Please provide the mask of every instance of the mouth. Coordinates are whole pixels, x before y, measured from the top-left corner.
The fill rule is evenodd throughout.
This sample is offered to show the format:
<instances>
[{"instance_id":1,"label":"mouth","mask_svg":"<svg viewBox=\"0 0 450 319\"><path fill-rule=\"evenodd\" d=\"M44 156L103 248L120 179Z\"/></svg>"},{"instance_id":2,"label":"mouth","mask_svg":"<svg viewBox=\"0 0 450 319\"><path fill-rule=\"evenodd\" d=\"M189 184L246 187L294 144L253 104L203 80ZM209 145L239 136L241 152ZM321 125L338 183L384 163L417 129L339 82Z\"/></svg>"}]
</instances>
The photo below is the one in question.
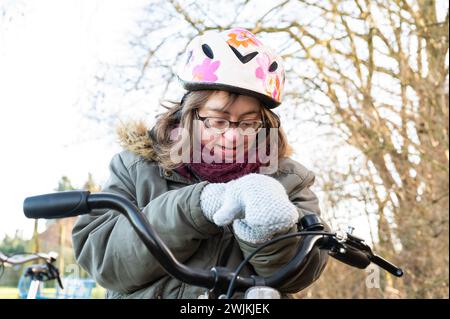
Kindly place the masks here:
<instances>
[{"instance_id":1,"label":"mouth","mask_svg":"<svg viewBox=\"0 0 450 319\"><path fill-rule=\"evenodd\" d=\"M236 156L237 152L237 149L235 148L227 148L223 146L220 146L218 147L221 153L226 157L232 157Z\"/></svg>"},{"instance_id":2,"label":"mouth","mask_svg":"<svg viewBox=\"0 0 450 319\"><path fill-rule=\"evenodd\" d=\"M221 146L221 149L224 151L236 151L237 148L227 148L223 146Z\"/></svg>"},{"instance_id":3,"label":"mouth","mask_svg":"<svg viewBox=\"0 0 450 319\"><path fill-rule=\"evenodd\" d=\"M218 150L220 150L223 154L228 155L233 155L238 154L238 150L241 151L243 151L238 149L243 147L242 146L242 145L238 147L233 147L231 148L223 146L217 146Z\"/></svg>"},{"instance_id":4,"label":"mouth","mask_svg":"<svg viewBox=\"0 0 450 319\"><path fill-rule=\"evenodd\" d=\"M211 147L212 146L208 147L210 151L216 150L225 154L232 155L237 154L240 149L240 148L244 148L244 153L246 149L242 144L234 147L228 147L221 145L215 144Z\"/></svg>"}]
</instances>

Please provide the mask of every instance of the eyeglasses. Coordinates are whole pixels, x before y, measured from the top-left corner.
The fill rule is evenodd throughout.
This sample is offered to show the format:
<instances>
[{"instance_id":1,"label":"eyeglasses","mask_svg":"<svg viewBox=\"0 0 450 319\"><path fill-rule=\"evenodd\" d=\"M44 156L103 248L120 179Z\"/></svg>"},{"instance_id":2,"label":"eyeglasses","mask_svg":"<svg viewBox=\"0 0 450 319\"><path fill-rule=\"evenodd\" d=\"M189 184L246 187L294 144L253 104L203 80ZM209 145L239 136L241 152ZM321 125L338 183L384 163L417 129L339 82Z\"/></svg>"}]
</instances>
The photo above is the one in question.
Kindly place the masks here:
<instances>
[{"instance_id":1,"label":"eyeglasses","mask_svg":"<svg viewBox=\"0 0 450 319\"><path fill-rule=\"evenodd\" d=\"M254 135L258 133L264 125L264 122L261 120L244 120L236 122L230 121L229 120L217 117L203 117L198 114L198 110L196 108L195 113L197 119L203 121L205 127L214 130L214 132L218 134L222 134L226 132L231 126L237 126L238 130L241 135Z\"/></svg>"}]
</instances>

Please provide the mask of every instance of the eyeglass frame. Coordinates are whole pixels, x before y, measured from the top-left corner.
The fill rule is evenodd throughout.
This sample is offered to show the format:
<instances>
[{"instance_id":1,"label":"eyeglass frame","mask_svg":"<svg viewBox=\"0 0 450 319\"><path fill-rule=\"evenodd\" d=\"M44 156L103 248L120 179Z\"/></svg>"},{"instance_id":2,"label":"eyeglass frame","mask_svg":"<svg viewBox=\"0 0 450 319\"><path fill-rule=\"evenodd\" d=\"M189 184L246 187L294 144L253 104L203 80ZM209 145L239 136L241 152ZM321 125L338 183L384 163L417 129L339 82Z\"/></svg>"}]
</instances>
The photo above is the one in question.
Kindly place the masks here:
<instances>
[{"instance_id":1,"label":"eyeglass frame","mask_svg":"<svg viewBox=\"0 0 450 319\"><path fill-rule=\"evenodd\" d=\"M246 121L254 121L252 120L232 121L226 119L221 117L213 116L204 117L199 115L198 110L199 109L195 109L195 113L196 119L202 121L205 125L205 127L211 129L216 130L218 134L222 134L226 132L233 126L230 125L236 124L236 128L238 128L239 129L241 134L244 135L248 135L252 136L258 134L258 133L261 129L265 127L266 123L264 119L264 116L261 112L262 119L253 122L260 122L261 126L256 130L254 134L243 134L244 130L243 129L239 127L240 123ZM223 132L217 131L219 130L213 127L208 127L205 122L205 121L210 118L214 118L223 120L227 122L228 122L228 126Z\"/></svg>"}]
</instances>

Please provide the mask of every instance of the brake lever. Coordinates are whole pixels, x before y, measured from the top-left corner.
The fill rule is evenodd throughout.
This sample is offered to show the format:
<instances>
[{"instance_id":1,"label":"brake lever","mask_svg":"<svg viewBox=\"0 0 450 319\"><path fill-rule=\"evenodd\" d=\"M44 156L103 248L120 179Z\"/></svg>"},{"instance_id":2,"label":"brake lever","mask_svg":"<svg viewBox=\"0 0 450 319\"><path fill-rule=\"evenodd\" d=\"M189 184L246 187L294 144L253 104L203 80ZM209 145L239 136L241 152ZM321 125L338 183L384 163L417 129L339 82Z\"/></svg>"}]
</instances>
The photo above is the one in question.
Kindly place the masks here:
<instances>
[{"instance_id":1,"label":"brake lever","mask_svg":"<svg viewBox=\"0 0 450 319\"><path fill-rule=\"evenodd\" d=\"M51 279L55 278L57 280L58 284L61 289L64 289L61 278L60 277L59 270L52 264L47 262L47 266L49 270L51 277Z\"/></svg>"},{"instance_id":2,"label":"brake lever","mask_svg":"<svg viewBox=\"0 0 450 319\"><path fill-rule=\"evenodd\" d=\"M366 254L369 260L383 269L395 276L399 277L403 276L403 270L380 256L376 255L368 244L366 244L364 240L355 236L351 234L347 233L346 238L345 244L346 244L361 251Z\"/></svg>"},{"instance_id":3,"label":"brake lever","mask_svg":"<svg viewBox=\"0 0 450 319\"><path fill-rule=\"evenodd\" d=\"M326 249L329 251L329 255L338 260L348 265L361 269L365 269L370 264L370 260L365 248L363 244L361 244L356 241L348 238L349 234L344 232L338 231L335 237L329 237L324 247Z\"/></svg>"},{"instance_id":4,"label":"brake lever","mask_svg":"<svg viewBox=\"0 0 450 319\"><path fill-rule=\"evenodd\" d=\"M403 270L390 262L379 256L375 254L370 258L370 261L379 266L387 271L393 275L397 277L402 277L403 275Z\"/></svg>"}]
</instances>

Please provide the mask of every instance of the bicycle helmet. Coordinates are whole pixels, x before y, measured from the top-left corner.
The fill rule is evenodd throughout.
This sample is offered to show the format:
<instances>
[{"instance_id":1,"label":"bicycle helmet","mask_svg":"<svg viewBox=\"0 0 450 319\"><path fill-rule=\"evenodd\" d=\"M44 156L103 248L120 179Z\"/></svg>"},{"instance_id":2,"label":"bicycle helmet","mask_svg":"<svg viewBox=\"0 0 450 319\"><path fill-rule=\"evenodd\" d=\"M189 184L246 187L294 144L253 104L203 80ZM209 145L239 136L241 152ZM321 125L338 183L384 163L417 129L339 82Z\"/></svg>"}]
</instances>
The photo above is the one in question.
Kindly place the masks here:
<instances>
[{"instance_id":1,"label":"bicycle helmet","mask_svg":"<svg viewBox=\"0 0 450 319\"><path fill-rule=\"evenodd\" d=\"M271 109L279 106L282 100L285 77L285 73L281 58L270 48L266 46L249 31L240 27L220 32L209 31L194 38L189 44L177 75L183 87L189 91L209 89L223 90L252 96L259 99L265 106Z\"/></svg>"}]
</instances>

